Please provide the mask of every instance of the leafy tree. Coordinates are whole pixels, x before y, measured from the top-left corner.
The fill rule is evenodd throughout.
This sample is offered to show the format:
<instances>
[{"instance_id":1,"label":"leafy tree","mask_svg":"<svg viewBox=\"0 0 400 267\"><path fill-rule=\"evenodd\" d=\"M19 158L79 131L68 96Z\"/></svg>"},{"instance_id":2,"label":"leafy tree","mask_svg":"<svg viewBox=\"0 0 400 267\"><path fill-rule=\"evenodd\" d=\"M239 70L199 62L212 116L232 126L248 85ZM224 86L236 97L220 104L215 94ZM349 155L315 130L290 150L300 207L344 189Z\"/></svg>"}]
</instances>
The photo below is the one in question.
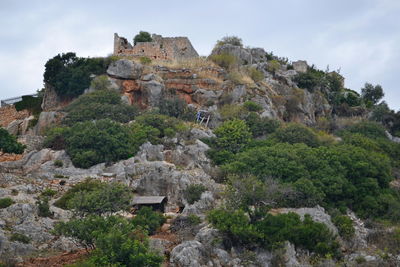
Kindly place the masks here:
<instances>
[{"instance_id":1,"label":"leafy tree","mask_svg":"<svg viewBox=\"0 0 400 267\"><path fill-rule=\"evenodd\" d=\"M142 207L136 214L135 218L132 220L132 224L136 227L140 227L145 230L150 234L154 234L154 233L158 228L164 224L166 220L164 216L159 212L154 211L149 207Z\"/></svg>"},{"instance_id":2,"label":"leafy tree","mask_svg":"<svg viewBox=\"0 0 400 267\"><path fill-rule=\"evenodd\" d=\"M379 84L375 86L369 83L365 83L364 87L362 88L361 89L361 95L365 103L370 103L373 105L377 104L382 98L383 98L384 94L382 87Z\"/></svg>"},{"instance_id":3,"label":"leafy tree","mask_svg":"<svg viewBox=\"0 0 400 267\"><path fill-rule=\"evenodd\" d=\"M2 128L0 128L0 151L1 151L5 153L9 153L22 154L25 148L25 145L20 144L14 136L8 133L8 131Z\"/></svg>"},{"instance_id":4,"label":"leafy tree","mask_svg":"<svg viewBox=\"0 0 400 267\"><path fill-rule=\"evenodd\" d=\"M59 54L46 62L45 66L44 79L45 83L53 87L57 94L62 97L69 98L75 97L83 93L84 90L90 86L90 75L92 74L99 75L105 73L107 67L109 63L105 58L78 58L75 53L70 52L63 54Z\"/></svg>"},{"instance_id":5,"label":"leafy tree","mask_svg":"<svg viewBox=\"0 0 400 267\"><path fill-rule=\"evenodd\" d=\"M173 97L175 98L167 98L162 100L159 107L160 109L160 114L163 114L172 117L179 118L183 118L188 112L188 107L186 102L182 99L178 97Z\"/></svg>"},{"instance_id":6,"label":"leafy tree","mask_svg":"<svg viewBox=\"0 0 400 267\"><path fill-rule=\"evenodd\" d=\"M96 121L89 121L78 123L72 126L65 138L66 142L66 150L75 166L83 168L87 168L93 165L103 162L111 162L128 158L134 154L134 147L132 142L129 128L118 123L108 120L100 120Z\"/></svg>"},{"instance_id":7,"label":"leafy tree","mask_svg":"<svg viewBox=\"0 0 400 267\"><path fill-rule=\"evenodd\" d=\"M137 34L134 38L134 45L135 45L140 42L151 42L153 41L151 36L149 32L144 31L140 31L139 34Z\"/></svg>"},{"instance_id":8,"label":"leafy tree","mask_svg":"<svg viewBox=\"0 0 400 267\"><path fill-rule=\"evenodd\" d=\"M248 127L244 121L238 119L235 119L224 122L222 125L215 129L214 133L217 135L216 144L219 149L225 149L232 152L238 152L242 148L249 142L251 138L251 134Z\"/></svg>"},{"instance_id":9,"label":"leafy tree","mask_svg":"<svg viewBox=\"0 0 400 267\"><path fill-rule=\"evenodd\" d=\"M309 68L307 72L305 73L300 73L296 76L294 80L297 84L299 88L307 89L311 92L315 91L316 88L324 85L325 78L325 74L323 71L317 70L314 68Z\"/></svg>"}]
</instances>

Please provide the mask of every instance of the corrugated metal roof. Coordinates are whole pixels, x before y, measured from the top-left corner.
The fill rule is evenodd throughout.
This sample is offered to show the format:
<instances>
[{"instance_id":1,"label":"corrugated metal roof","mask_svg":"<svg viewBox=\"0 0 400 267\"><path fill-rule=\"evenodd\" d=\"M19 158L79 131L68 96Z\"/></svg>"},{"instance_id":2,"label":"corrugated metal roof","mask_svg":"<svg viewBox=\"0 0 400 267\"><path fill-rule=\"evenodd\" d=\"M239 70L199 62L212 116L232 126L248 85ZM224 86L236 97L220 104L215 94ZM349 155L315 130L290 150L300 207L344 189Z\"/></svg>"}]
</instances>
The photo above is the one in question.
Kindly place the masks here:
<instances>
[{"instance_id":1,"label":"corrugated metal roof","mask_svg":"<svg viewBox=\"0 0 400 267\"><path fill-rule=\"evenodd\" d=\"M136 196L138 197L134 197L134 198L132 201L132 205L143 204L159 204L163 202L166 197L164 196Z\"/></svg>"}]
</instances>

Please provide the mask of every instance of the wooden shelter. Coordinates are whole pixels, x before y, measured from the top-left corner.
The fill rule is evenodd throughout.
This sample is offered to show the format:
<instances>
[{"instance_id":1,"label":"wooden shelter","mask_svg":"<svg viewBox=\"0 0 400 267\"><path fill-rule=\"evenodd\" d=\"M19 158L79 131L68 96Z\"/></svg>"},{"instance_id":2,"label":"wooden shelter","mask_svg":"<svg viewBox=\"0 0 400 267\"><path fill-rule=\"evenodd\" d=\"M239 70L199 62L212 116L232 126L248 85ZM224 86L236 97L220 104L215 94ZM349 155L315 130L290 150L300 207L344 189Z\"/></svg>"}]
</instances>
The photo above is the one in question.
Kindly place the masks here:
<instances>
[{"instance_id":1,"label":"wooden shelter","mask_svg":"<svg viewBox=\"0 0 400 267\"><path fill-rule=\"evenodd\" d=\"M137 210L144 206L150 207L155 211L159 211L163 213L165 212L165 207L167 203L167 197L163 196L137 196L133 198L132 203L133 208Z\"/></svg>"}]
</instances>

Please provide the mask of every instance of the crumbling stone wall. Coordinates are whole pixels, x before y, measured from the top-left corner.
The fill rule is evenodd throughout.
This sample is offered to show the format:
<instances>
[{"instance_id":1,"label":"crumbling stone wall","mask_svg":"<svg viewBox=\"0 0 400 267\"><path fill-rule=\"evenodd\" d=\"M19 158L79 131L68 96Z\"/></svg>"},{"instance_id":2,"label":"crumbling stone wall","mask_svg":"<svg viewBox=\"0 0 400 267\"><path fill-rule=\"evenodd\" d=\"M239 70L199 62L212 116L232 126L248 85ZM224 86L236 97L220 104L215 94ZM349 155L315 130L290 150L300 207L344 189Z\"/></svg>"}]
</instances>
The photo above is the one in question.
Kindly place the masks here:
<instances>
[{"instance_id":1,"label":"crumbling stone wall","mask_svg":"<svg viewBox=\"0 0 400 267\"><path fill-rule=\"evenodd\" d=\"M23 110L18 112L15 108L14 105L9 105L0 108L0 127L7 127L12 121L26 118L29 116L29 112L27 110Z\"/></svg>"},{"instance_id":2,"label":"crumbling stone wall","mask_svg":"<svg viewBox=\"0 0 400 267\"><path fill-rule=\"evenodd\" d=\"M119 37L116 32L114 35L114 55L121 56L127 55L137 57L147 57L151 59L168 60L173 60L188 59L198 57L198 54L187 37L162 37L161 35L157 35L153 34L152 36L153 42L140 42L133 46L123 37Z\"/></svg>"}]
</instances>

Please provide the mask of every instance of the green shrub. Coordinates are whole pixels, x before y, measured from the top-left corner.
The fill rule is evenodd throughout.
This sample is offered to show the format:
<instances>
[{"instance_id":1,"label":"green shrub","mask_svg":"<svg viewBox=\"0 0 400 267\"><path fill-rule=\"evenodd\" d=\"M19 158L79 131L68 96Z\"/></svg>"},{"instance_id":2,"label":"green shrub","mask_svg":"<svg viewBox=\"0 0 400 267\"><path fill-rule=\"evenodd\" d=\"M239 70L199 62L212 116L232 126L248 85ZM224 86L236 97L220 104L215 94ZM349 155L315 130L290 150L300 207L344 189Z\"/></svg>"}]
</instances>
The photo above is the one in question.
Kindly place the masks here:
<instances>
[{"instance_id":1,"label":"green shrub","mask_svg":"<svg viewBox=\"0 0 400 267\"><path fill-rule=\"evenodd\" d=\"M188 222L192 225L197 225L201 223L201 218L196 215L192 214L191 213L188 217Z\"/></svg>"},{"instance_id":2,"label":"green shrub","mask_svg":"<svg viewBox=\"0 0 400 267\"><path fill-rule=\"evenodd\" d=\"M53 214L50 210L49 202L49 198L47 196L43 196L39 198L36 203L38 206L38 216L43 217L52 217L53 215Z\"/></svg>"},{"instance_id":3,"label":"green shrub","mask_svg":"<svg viewBox=\"0 0 400 267\"><path fill-rule=\"evenodd\" d=\"M364 121L350 126L344 129L344 131L338 133L342 134L346 132L360 134L369 138L376 139L380 138L387 139L386 133L385 132L385 128L381 125L375 122Z\"/></svg>"},{"instance_id":4,"label":"green shrub","mask_svg":"<svg viewBox=\"0 0 400 267\"><path fill-rule=\"evenodd\" d=\"M266 118L267 117L261 118L257 113L253 112L250 112L246 118L245 120L247 125L249 128L254 138L263 136L269 134L273 133L279 128L280 124L281 123L277 120Z\"/></svg>"},{"instance_id":5,"label":"green shrub","mask_svg":"<svg viewBox=\"0 0 400 267\"><path fill-rule=\"evenodd\" d=\"M216 146L220 149L224 149L233 152L237 152L245 146L249 142L251 138L251 134L249 128L243 120L234 119L224 122L222 125L215 129L214 133L215 133L217 137L216 142Z\"/></svg>"},{"instance_id":6,"label":"green shrub","mask_svg":"<svg viewBox=\"0 0 400 267\"><path fill-rule=\"evenodd\" d=\"M107 90L110 88L111 84L110 80L109 80L107 75L101 75L96 77L91 81L90 86L90 88L96 90Z\"/></svg>"},{"instance_id":7,"label":"green shrub","mask_svg":"<svg viewBox=\"0 0 400 267\"><path fill-rule=\"evenodd\" d=\"M161 100L159 106L160 110L160 114L166 115L171 117L180 118L186 113L188 109L187 104L184 100L178 97L173 97L175 98L166 98Z\"/></svg>"},{"instance_id":8,"label":"green shrub","mask_svg":"<svg viewBox=\"0 0 400 267\"><path fill-rule=\"evenodd\" d=\"M343 215L337 215L332 218L332 221L338 229L339 233L339 235L343 238L348 240L352 238L355 234L355 231L352 220L347 216Z\"/></svg>"},{"instance_id":9,"label":"green shrub","mask_svg":"<svg viewBox=\"0 0 400 267\"><path fill-rule=\"evenodd\" d=\"M151 36L149 32L144 31L140 31L139 34L135 35L134 40L134 45L135 45L139 42L151 42L153 41Z\"/></svg>"},{"instance_id":10,"label":"green shrub","mask_svg":"<svg viewBox=\"0 0 400 267\"><path fill-rule=\"evenodd\" d=\"M209 56L209 59L221 67L226 69L230 69L237 64L237 60L236 57L230 54L217 54Z\"/></svg>"},{"instance_id":11,"label":"green shrub","mask_svg":"<svg viewBox=\"0 0 400 267\"><path fill-rule=\"evenodd\" d=\"M187 128L182 121L179 120L175 118L164 115L158 114L148 113L138 116L135 121L135 122L144 126L149 126L158 130L160 132L159 133L158 137L161 138L165 136L166 136L165 130L168 129L167 132L171 133L170 129L172 129L176 132L179 132L187 130Z\"/></svg>"},{"instance_id":12,"label":"green shrub","mask_svg":"<svg viewBox=\"0 0 400 267\"><path fill-rule=\"evenodd\" d=\"M201 198L201 194L207 190L207 189L204 185L200 184L193 184L189 186L188 186L185 191L184 194L185 199L187 200L189 204L193 204Z\"/></svg>"},{"instance_id":13,"label":"green shrub","mask_svg":"<svg viewBox=\"0 0 400 267\"><path fill-rule=\"evenodd\" d=\"M57 193L58 192L50 188L48 188L44 190L41 194L41 196L50 197L52 197L56 195Z\"/></svg>"},{"instance_id":14,"label":"green shrub","mask_svg":"<svg viewBox=\"0 0 400 267\"><path fill-rule=\"evenodd\" d=\"M106 119L110 119L114 121L125 123L131 121L138 113L138 108L135 106L130 106L122 103L119 95L116 91L106 90L99 90L81 96L67 107L66 110L69 111L67 115L63 120L64 124L71 126L78 122Z\"/></svg>"},{"instance_id":15,"label":"green shrub","mask_svg":"<svg viewBox=\"0 0 400 267\"><path fill-rule=\"evenodd\" d=\"M136 227L140 227L145 230L150 234L154 234L154 233L158 228L164 224L166 220L164 216L159 212L154 211L149 207L143 207L139 209L139 210L136 214L136 215L132 221L132 224Z\"/></svg>"},{"instance_id":16,"label":"green shrub","mask_svg":"<svg viewBox=\"0 0 400 267\"><path fill-rule=\"evenodd\" d=\"M55 127L51 128L45 132L45 136L46 136L43 144L45 148L46 147L51 148L55 150L61 150L66 148L66 143L65 139L70 129L66 127Z\"/></svg>"},{"instance_id":17,"label":"green shrub","mask_svg":"<svg viewBox=\"0 0 400 267\"><path fill-rule=\"evenodd\" d=\"M262 106L252 101L246 101L243 105L248 111L253 112L257 112L262 110L263 109Z\"/></svg>"},{"instance_id":18,"label":"green shrub","mask_svg":"<svg viewBox=\"0 0 400 267\"><path fill-rule=\"evenodd\" d=\"M239 105L230 104L226 104L221 107L220 106L219 112L221 116L224 121L228 120L237 119L243 119L247 113L243 106Z\"/></svg>"},{"instance_id":19,"label":"green shrub","mask_svg":"<svg viewBox=\"0 0 400 267\"><path fill-rule=\"evenodd\" d=\"M59 97L67 98L76 97L83 93L85 89L89 88L91 80L90 77L91 74L99 75L105 73L107 67L109 63L105 58L77 58L75 53L70 52L65 54L59 54L46 62L45 66L44 79L45 83L53 87Z\"/></svg>"},{"instance_id":20,"label":"green shrub","mask_svg":"<svg viewBox=\"0 0 400 267\"><path fill-rule=\"evenodd\" d=\"M53 163L54 166L57 167L63 167L63 161L59 160L55 160Z\"/></svg>"},{"instance_id":21,"label":"green shrub","mask_svg":"<svg viewBox=\"0 0 400 267\"><path fill-rule=\"evenodd\" d=\"M70 209L79 214L97 214L97 215L129 209L129 207L132 194L129 188L123 184L115 183L105 183L93 180L88 180L76 185L69 190L63 197L56 201L55 205L62 208Z\"/></svg>"},{"instance_id":22,"label":"green shrub","mask_svg":"<svg viewBox=\"0 0 400 267\"><path fill-rule=\"evenodd\" d=\"M30 243L31 240L32 239L27 236L23 234L17 233L13 233L10 238L10 241L14 241L19 242L26 244Z\"/></svg>"},{"instance_id":23,"label":"green shrub","mask_svg":"<svg viewBox=\"0 0 400 267\"><path fill-rule=\"evenodd\" d=\"M297 143L303 143L311 147L315 147L319 145L318 137L317 136L315 132L309 128L300 124L292 123L282 127L277 129L274 135L275 138L279 140L279 142L284 142L292 144Z\"/></svg>"},{"instance_id":24,"label":"green shrub","mask_svg":"<svg viewBox=\"0 0 400 267\"><path fill-rule=\"evenodd\" d=\"M12 199L7 197L8 198L1 198L0 201L0 209L3 209L8 207L12 205L15 202Z\"/></svg>"},{"instance_id":25,"label":"green shrub","mask_svg":"<svg viewBox=\"0 0 400 267\"><path fill-rule=\"evenodd\" d=\"M276 71L280 69L281 65L279 61L275 59L272 59L274 60L269 61L267 66L267 70L272 73L275 74Z\"/></svg>"},{"instance_id":26,"label":"green shrub","mask_svg":"<svg viewBox=\"0 0 400 267\"><path fill-rule=\"evenodd\" d=\"M3 128L0 128L0 151L4 152L5 153L9 153L22 154L26 146L19 143L18 144L16 137L15 137L7 132L8 131Z\"/></svg>"},{"instance_id":27,"label":"green shrub","mask_svg":"<svg viewBox=\"0 0 400 267\"><path fill-rule=\"evenodd\" d=\"M267 177L272 177L286 183L295 183L300 180L305 184L298 188L310 187L302 192L304 193L318 196L322 192L325 196L321 204L325 206L348 207L355 211L362 218L391 217L392 221L398 219L396 199L399 200L399 196L389 188L389 183L392 179L390 159L385 155L350 145L345 144L314 148L301 144L286 144L282 143L274 144L268 143L265 145L259 144L235 155L232 160L222 166L222 171L227 173L246 174L251 174L263 180ZM307 185L306 180L300 179L309 179L317 191Z\"/></svg>"},{"instance_id":28,"label":"green shrub","mask_svg":"<svg viewBox=\"0 0 400 267\"><path fill-rule=\"evenodd\" d=\"M301 247L324 256L329 253L338 256L339 254L338 250L339 246L334 237L326 225L322 223L314 222L309 215L305 215L304 221L300 221L300 216L294 213L282 214L275 215L267 214L259 221L253 222L249 219L243 211L239 210L229 211L231 210L214 210L209 213L207 218L217 229L226 234L235 243L247 245L259 245L269 249L278 248L282 246L285 241L289 241L297 247Z\"/></svg>"},{"instance_id":29,"label":"green shrub","mask_svg":"<svg viewBox=\"0 0 400 267\"><path fill-rule=\"evenodd\" d=\"M263 80L264 79L264 75L263 72L259 71L258 69L254 67L250 67L248 70L248 73L251 78L254 82L259 82Z\"/></svg>"},{"instance_id":30,"label":"green shrub","mask_svg":"<svg viewBox=\"0 0 400 267\"><path fill-rule=\"evenodd\" d=\"M41 106L43 98L41 97L35 97L28 95L24 96L22 96L22 100L14 104L16 110L19 111L23 110L27 110L32 114L39 114L42 110Z\"/></svg>"},{"instance_id":31,"label":"green shrub","mask_svg":"<svg viewBox=\"0 0 400 267\"><path fill-rule=\"evenodd\" d=\"M306 89L313 93L317 86L318 87L324 86L325 82L325 74L323 71L317 70L313 68L309 68L307 72L305 73L300 73L296 76L294 80L297 84L299 88Z\"/></svg>"},{"instance_id":32,"label":"green shrub","mask_svg":"<svg viewBox=\"0 0 400 267\"><path fill-rule=\"evenodd\" d=\"M89 167L102 162L110 163L114 161L130 158L136 152L131 137L131 133L128 127L112 121L110 120L99 120L97 121L89 121L78 123L72 126L65 137L66 143L66 150L74 165L81 168L89 168Z\"/></svg>"},{"instance_id":33,"label":"green shrub","mask_svg":"<svg viewBox=\"0 0 400 267\"><path fill-rule=\"evenodd\" d=\"M152 60L149 58L144 56L139 58L140 63L146 65L151 64Z\"/></svg>"},{"instance_id":34,"label":"green shrub","mask_svg":"<svg viewBox=\"0 0 400 267\"><path fill-rule=\"evenodd\" d=\"M226 44L231 44L231 45L243 47L242 39L236 36L226 36L219 40L217 42L216 47L222 46Z\"/></svg>"}]
</instances>

